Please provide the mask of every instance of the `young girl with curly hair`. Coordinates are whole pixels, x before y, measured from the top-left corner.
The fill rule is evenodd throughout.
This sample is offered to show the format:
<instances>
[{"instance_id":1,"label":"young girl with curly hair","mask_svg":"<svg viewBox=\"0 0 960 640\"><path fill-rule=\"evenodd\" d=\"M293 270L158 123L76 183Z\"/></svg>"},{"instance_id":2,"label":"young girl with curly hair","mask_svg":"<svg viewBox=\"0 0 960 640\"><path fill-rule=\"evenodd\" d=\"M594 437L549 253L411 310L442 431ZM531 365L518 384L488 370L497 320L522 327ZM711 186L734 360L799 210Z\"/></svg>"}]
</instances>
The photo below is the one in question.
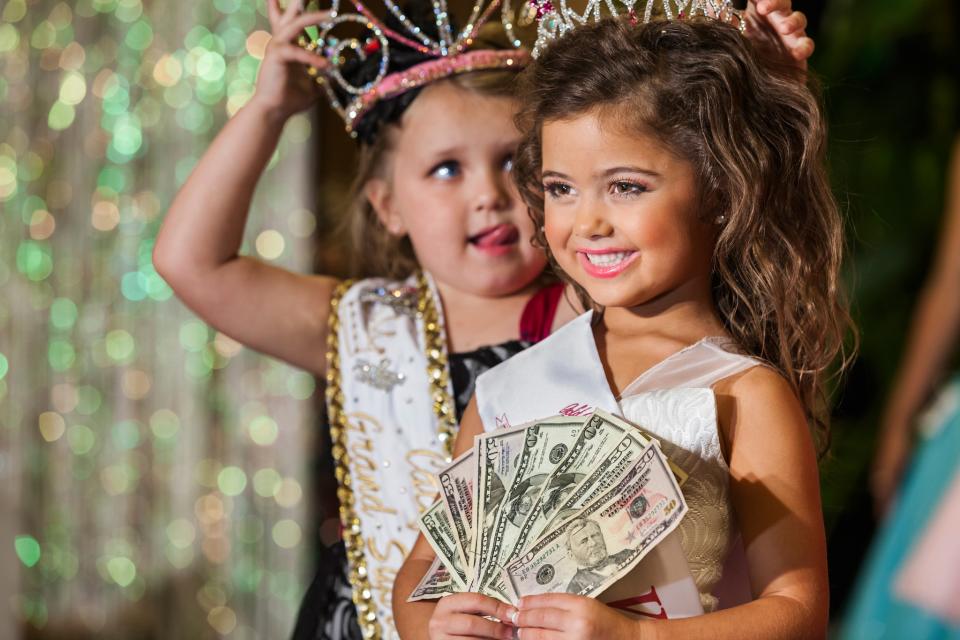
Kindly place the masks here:
<instances>
[{"instance_id":1,"label":"young girl with curly hair","mask_svg":"<svg viewBox=\"0 0 960 640\"><path fill-rule=\"evenodd\" d=\"M843 225L824 168L825 127L817 99L796 67L765 54L728 23L702 18L634 25L627 19L608 18L573 30L549 45L523 75L519 123L524 133L515 164L515 178L532 215L537 237L558 273L579 290L589 311L537 345L483 375L462 421L456 452L466 451L482 430L543 417L571 404L616 412L657 436L665 454L690 474L683 491L690 510L676 532L705 615L673 620L669 605L624 615L643 594L611 604L569 593L525 596L516 608L479 593L454 594L435 603L404 600L435 557L421 538L394 584L394 614L403 637L493 637L532 640L694 637L812 638L825 636L828 606L825 542L818 486L818 453L827 441L825 381L841 354L850 323L839 281Z\"/></svg>"}]
</instances>

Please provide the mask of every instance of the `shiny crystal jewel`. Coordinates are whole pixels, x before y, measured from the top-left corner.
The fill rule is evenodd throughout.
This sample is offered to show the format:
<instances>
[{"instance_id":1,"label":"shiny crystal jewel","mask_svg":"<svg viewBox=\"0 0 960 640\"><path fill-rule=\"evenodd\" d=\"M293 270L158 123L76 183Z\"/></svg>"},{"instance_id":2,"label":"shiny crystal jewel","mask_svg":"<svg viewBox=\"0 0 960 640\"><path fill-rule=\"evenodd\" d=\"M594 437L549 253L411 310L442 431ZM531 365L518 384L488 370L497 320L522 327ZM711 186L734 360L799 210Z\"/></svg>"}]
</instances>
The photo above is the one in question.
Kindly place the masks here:
<instances>
[{"instance_id":1,"label":"shiny crystal jewel","mask_svg":"<svg viewBox=\"0 0 960 640\"><path fill-rule=\"evenodd\" d=\"M518 25L525 27L531 25L537 18L538 11L536 6L532 3L527 3L521 11L518 21Z\"/></svg>"},{"instance_id":2,"label":"shiny crystal jewel","mask_svg":"<svg viewBox=\"0 0 960 640\"><path fill-rule=\"evenodd\" d=\"M744 12L734 8L731 0L587 0L585 5L579 1L557 0L551 5L551 0L540 0L536 2L538 18L537 38L532 53L534 59L553 40L582 24L598 21L608 16L625 16L633 24L647 23L660 20L688 19L695 16L702 16L731 24L743 32L747 26ZM642 15L638 9L643 6Z\"/></svg>"},{"instance_id":3,"label":"shiny crystal jewel","mask_svg":"<svg viewBox=\"0 0 960 640\"><path fill-rule=\"evenodd\" d=\"M400 312L411 317L415 316L417 312L417 293L416 289L409 287L405 287L393 289L387 289L380 287L375 289L362 292L359 298L364 302L369 302L388 305Z\"/></svg>"},{"instance_id":4,"label":"shiny crystal jewel","mask_svg":"<svg viewBox=\"0 0 960 640\"><path fill-rule=\"evenodd\" d=\"M396 0L383 0L383 4L399 25L393 30L377 17L385 14L379 7L370 9L355 1L356 13L340 12L339 0L333 0L328 16L314 27L320 33L315 37L308 35L306 47L325 49L325 55L335 64L327 72L327 77L333 81L321 83L333 108L346 121L347 131L353 134L357 119L374 103L390 94L395 88L388 73L392 45L400 45L420 52L438 62L448 60L452 63L445 67L440 78L470 69L469 64L459 68L455 61L471 46L481 27L498 13L508 38L517 48L521 44L513 30L513 11L510 0L474 0L464 14L467 18L462 29L453 30L446 0L432 0L434 29L426 30L415 24L408 18ZM363 61L369 56L379 59L376 78L361 86L353 84L340 74L338 67L353 56ZM512 65L513 59L506 56L487 60L486 68L501 68ZM340 38L333 35L334 30L345 35ZM437 37L428 36L428 31L436 32ZM327 47L317 47L317 43L325 43ZM361 35L355 35L359 24ZM334 83L340 88L335 91Z\"/></svg>"},{"instance_id":5,"label":"shiny crystal jewel","mask_svg":"<svg viewBox=\"0 0 960 640\"><path fill-rule=\"evenodd\" d=\"M398 372L391 371L389 367L391 363L389 358L384 358L378 364L373 364L366 360L360 358L354 367L355 376L358 381L384 391L390 391L396 386L403 383L406 378L405 374Z\"/></svg>"}]
</instances>

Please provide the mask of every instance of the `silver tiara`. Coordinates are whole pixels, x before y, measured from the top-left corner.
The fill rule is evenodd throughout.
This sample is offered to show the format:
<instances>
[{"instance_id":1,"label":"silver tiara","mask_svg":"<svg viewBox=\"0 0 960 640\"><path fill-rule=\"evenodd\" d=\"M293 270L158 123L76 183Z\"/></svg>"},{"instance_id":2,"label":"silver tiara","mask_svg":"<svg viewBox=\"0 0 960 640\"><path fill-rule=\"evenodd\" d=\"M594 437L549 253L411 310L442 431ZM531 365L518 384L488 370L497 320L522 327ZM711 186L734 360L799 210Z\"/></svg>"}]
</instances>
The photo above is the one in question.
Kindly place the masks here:
<instances>
[{"instance_id":1,"label":"silver tiara","mask_svg":"<svg viewBox=\"0 0 960 640\"><path fill-rule=\"evenodd\" d=\"M537 37L532 53L534 58L552 41L578 26L591 22L597 22L608 16L623 16L635 24L647 23L659 20L679 20L695 17L706 17L732 24L742 32L746 29L745 12L734 8L731 0L646 0L645 5L642 0L587 0L582 12L578 12L570 7L567 0L530 0L538 20Z\"/></svg>"},{"instance_id":2,"label":"silver tiara","mask_svg":"<svg viewBox=\"0 0 960 640\"><path fill-rule=\"evenodd\" d=\"M332 106L345 121L347 130L352 134L361 117L378 102L450 75L476 70L521 67L529 58L515 32L514 15L511 0L474 0L467 23L457 31L452 27L446 0L414 0L430 3L438 37L432 37L408 18L397 3L392 0L383 0L384 5L402 26L402 31L388 28L361 0L345 0L344 4L353 5L348 9L341 9L341 0L332 0L329 10L329 19L306 31L300 42L304 48L321 53L331 64L322 74L313 68L312 73L323 87ZM483 25L489 21L498 8L503 29L515 49L467 51ZM365 61L370 55L380 55L376 77L364 84L353 84L342 75L341 68L351 60ZM391 46L399 43L424 54L427 60L401 72L388 73ZM533 7L525 7L525 14L520 22L533 23ZM350 28L361 33L348 37L341 33Z\"/></svg>"}]
</instances>

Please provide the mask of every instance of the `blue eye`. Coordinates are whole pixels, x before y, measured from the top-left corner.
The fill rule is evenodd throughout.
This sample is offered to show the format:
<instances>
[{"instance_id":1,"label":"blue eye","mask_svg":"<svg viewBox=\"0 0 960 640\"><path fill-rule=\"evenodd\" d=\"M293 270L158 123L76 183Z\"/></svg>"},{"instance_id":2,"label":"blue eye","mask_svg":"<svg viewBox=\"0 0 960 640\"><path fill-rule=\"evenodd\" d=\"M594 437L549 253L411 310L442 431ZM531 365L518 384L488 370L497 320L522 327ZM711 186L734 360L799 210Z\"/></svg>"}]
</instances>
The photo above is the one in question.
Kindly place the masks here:
<instances>
[{"instance_id":1,"label":"blue eye","mask_svg":"<svg viewBox=\"0 0 960 640\"><path fill-rule=\"evenodd\" d=\"M460 164L455 161L446 161L436 165L429 174L442 180L448 180L458 176L460 173Z\"/></svg>"},{"instance_id":2,"label":"blue eye","mask_svg":"<svg viewBox=\"0 0 960 640\"><path fill-rule=\"evenodd\" d=\"M503 170L508 173L512 171L514 162L513 156L511 155L505 158L503 164Z\"/></svg>"}]
</instances>

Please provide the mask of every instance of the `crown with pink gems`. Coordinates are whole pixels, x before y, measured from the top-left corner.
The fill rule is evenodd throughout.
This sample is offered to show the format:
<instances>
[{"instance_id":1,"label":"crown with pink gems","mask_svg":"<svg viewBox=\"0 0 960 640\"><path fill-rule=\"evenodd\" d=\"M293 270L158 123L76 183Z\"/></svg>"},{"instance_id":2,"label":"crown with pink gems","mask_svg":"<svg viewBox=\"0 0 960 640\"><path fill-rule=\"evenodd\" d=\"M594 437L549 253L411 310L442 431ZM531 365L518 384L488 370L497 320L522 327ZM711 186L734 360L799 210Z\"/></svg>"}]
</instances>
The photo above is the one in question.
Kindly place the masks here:
<instances>
[{"instance_id":1,"label":"crown with pink gems","mask_svg":"<svg viewBox=\"0 0 960 640\"><path fill-rule=\"evenodd\" d=\"M516 34L511 0L474 0L467 23L461 28L453 28L445 0L415 0L430 4L435 31L433 35L413 22L394 0L382 0L387 9L402 29L389 27L359 0L342 0L351 6L346 10L341 9L341 0L332 0L328 20L307 31L299 43L308 50L321 52L331 65L322 74L315 69L309 70L324 90L332 107L345 121L347 131L354 137L359 121L378 103L430 83L456 74L474 71L500 69L520 69L529 59L529 53L521 48ZM469 50L480 30L496 13L513 48ZM424 61L397 72L389 73L392 50L398 44L424 55ZM376 67L375 77L361 83L350 81L343 73L344 65L369 62ZM533 23L534 9L527 6L521 21L527 24ZM342 33L353 31L349 37Z\"/></svg>"},{"instance_id":2,"label":"crown with pink gems","mask_svg":"<svg viewBox=\"0 0 960 640\"><path fill-rule=\"evenodd\" d=\"M743 32L747 26L745 11L736 8L732 0L587 0L585 4L577 2L581 7L580 11L571 8L566 0L529 0L535 10L538 23L537 38L531 55L535 58L552 41L583 24L600 21L604 17L623 16L635 24L647 23L659 20L681 20L696 17L709 18L732 24Z\"/></svg>"}]
</instances>

